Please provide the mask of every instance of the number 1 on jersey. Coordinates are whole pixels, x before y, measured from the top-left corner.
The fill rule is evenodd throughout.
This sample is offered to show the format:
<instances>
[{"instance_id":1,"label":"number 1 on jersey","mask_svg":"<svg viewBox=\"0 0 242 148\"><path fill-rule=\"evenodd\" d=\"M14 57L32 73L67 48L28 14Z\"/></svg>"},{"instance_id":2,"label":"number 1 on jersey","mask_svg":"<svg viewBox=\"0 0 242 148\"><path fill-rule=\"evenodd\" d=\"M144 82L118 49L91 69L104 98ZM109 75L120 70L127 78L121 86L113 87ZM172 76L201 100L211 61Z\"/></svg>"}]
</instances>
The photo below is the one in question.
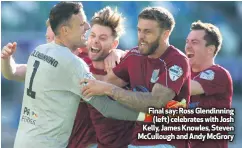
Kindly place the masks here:
<instances>
[{"instance_id":1,"label":"number 1 on jersey","mask_svg":"<svg viewBox=\"0 0 242 148\"><path fill-rule=\"evenodd\" d=\"M36 60L35 61L33 67L34 67L33 70L32 74L30 79L29 88L27 88L27 95L34 99L35 99L36 92L33 91L32 88L34 78L38 68L40 64L40 62Z\"/></svg>"}]
</instances>

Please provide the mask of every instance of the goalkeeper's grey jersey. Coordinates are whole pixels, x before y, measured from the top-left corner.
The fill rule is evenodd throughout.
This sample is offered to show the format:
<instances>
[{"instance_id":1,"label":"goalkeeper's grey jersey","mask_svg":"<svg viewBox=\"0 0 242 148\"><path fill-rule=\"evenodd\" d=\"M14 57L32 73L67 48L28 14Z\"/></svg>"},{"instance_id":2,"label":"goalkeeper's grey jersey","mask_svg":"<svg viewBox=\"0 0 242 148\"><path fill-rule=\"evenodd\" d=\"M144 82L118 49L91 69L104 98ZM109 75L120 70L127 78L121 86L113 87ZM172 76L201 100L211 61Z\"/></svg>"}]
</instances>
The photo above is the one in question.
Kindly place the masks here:
<instances>
[{"instance_id":1,"label":"goalkeeper's grey jersey","mask_svg":"<svg viewBox=\"0 0 242 148\"><path fill-rule=\"evenodd\" d=\"M27 71L25 81L25 88L24 93L21 113L18 130L15 141L14 148L65 148L67 145L69 137L71 133L75 117L81 96L80 92L81 88L80 83L81 78L88 77L90 76L89 69L84 61L76 56L67 48L56 44L54 42L42 45L41 45L36 48L29 57L27 65Z\"/></svg>"}]
</instances>

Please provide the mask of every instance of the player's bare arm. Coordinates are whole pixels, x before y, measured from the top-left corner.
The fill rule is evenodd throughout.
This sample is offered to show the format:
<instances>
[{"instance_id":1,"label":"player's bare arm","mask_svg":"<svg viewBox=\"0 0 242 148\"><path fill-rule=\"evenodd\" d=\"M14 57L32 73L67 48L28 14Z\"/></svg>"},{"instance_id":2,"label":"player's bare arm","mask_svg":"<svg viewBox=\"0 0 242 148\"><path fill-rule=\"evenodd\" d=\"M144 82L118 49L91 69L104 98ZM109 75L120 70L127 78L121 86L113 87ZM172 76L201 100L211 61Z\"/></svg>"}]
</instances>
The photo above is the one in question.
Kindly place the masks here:
<instances>
[{"instance_id":1,"label":"player's bare arm","mask_svg":"<svg viewBox=\"0 0 242 148\"><path fill-rule=\"evenodd\" d=\"M106 71L109 71L113 68L118 64L120 63L121 58L122 58L126 55L127 51L124 51L120 49L113 49L109 54L104 60L105 68Z\"/></svg>"},{"instance_id":2,"label":"player's bare arm","mask_svg":"<svg viewBox=\"0 0 242 148\"><path fill-rule=\"evenodd\" d=\"M191 81L191 95L198 95L206 93L204 91L204 90L199 82L192 80Z\"/></svg>"},{"instance_id":3,"label":"player's bare arm","mask_svg":"<svg viewBox=\"0 0 242 148\"><path fill-rule=\"evenodd\" d=\"M13 43L9 43L5 46L3 48L1 54L1 70L4 77L9 80L22 81L26 80L25 79L26 71L26 64L16 64L12 56L13 54L16 50L17 43L15 42Z\"/></svg>"},{"instance_id":4,"label":"player's bare arm","mask_svg":"<svg viewBox=\"0 0 242 148\"><path fill-rule=\"evenodd\" d=\"M110 69L107 71L107 75L105 76L104 77L103 81L109 83L110 83L119 87L123 87L127 85L129 83L127 82L126 82L115 75L112 69Z\"/></svg>"},{"instance_id":5,"label":"player's bare arm","mask_svg":"<svg viewBox=\"0 0 242 148\"><path fill-rule=\"evenodd\" d=\"M172 100L175 96L175 92L172 90L158 83L155 84L153 88L151 93L149 92L132 92L110 84L96 80L91 80L85 79L80 83L87 83L87 85L83 87L82 92L84 96L89 97L95 95L107 95L111 97L121 103L125 105L138 111L146 112L148 111L148 107L154 107L159 108L164 107L167 103L168 101Z\"/></svg>"}]
</instances>

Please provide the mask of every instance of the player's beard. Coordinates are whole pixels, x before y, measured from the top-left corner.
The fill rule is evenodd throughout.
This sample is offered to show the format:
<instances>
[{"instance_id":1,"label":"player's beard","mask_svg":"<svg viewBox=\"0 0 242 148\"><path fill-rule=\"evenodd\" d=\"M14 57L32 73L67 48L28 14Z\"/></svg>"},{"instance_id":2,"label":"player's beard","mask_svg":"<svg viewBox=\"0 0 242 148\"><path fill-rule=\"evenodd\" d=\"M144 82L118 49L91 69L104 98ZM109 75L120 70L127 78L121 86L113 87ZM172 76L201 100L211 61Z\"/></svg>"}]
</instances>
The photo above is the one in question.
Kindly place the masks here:
<instances>
[{"instance_id":1,"label":"player's beard","mask_svg":"<svg viewBox=\"0 0 242 148\"><path fill-rule=\"evenodd\" d=\"M141 52L141 54L147 56L152 54L156 51L159 46L159 41L161 36L158 36L156 40L154 42L150 43L148 43L148 47L147 52Z\"/></svg>"},{"instance_id":2,"label":"player's beard","mask_svg":"<svg viewBox=\"0 0 242 148\"><path fill-rule=\"evenodd\" d=\"M109 55L107 54L101 54L101 55L95 58L90 59L93 61L104 61L104 59Z\"/></svg>"}]
</instances>

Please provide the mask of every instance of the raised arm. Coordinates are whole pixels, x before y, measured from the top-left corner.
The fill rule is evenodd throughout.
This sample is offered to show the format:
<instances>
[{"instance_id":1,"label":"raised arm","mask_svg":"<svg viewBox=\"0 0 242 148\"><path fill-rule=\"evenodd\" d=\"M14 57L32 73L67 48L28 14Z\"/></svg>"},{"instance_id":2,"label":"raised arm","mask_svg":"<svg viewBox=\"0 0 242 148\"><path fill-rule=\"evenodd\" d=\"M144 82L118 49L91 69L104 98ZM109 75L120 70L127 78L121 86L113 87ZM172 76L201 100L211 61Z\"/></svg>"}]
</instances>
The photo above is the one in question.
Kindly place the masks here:
<instances>
[{"instance_id":1,"label":"raised arm","mask_svg":"<svg viewBox=\"0 0 242 148\"><path fill-rule=\"evenodd\" d=\"M119 87L123 87L127 85L128 83L121 79L115 75L112 69L107 71L107 75L105 76L104 77L104 82L110 83Z\"/></svg>"},{"instance_id":2,"label":"raised arm","mask_svg":"<svg viewBox=\"0 0 242 148\"><path fill-rule=\"evenodd\" d=\"M1 70L4 77L9 80L22 81L24 81L25 80L26 70L27 65L25 64L16 64L12 56L12 55L16 50L17 43L15 42L13 43L9 43L5 46L3 47L1 55Z\"/></svg>"},{"instance_id":3,"label":"raised arm","mask_svg":"<svg viewBox=\"0 0 242 148\"><path fill-rule=\"evenodd\" d=\"M126 86L128 83L121 79L115 75L112 69L118 65L119 64L120 64L119 67L121 66L122 67L120 63L121 58L123 58L127 53L127 51L124 51L119 49L115 49L107 56L109 57L106 57L104 61L105 65L105 70L107 71L107 75L103 77L105 78L104 79L103 81L113 84L117 86L122 87Z\"/></svg>"},{"instance_id":4,"label":"raised arm","mask_svg":"<svg viewBox=\"0 0 242 148\"><path fill-rule=\"evenodd\" d=\"M119 64L122 58L126 55L128 51L124 51L120 49L113 49L108 56L104 59L105 69L106 71L110 70L115 67L118 65L116 64Z\"/></svg>"}]
</instances>

